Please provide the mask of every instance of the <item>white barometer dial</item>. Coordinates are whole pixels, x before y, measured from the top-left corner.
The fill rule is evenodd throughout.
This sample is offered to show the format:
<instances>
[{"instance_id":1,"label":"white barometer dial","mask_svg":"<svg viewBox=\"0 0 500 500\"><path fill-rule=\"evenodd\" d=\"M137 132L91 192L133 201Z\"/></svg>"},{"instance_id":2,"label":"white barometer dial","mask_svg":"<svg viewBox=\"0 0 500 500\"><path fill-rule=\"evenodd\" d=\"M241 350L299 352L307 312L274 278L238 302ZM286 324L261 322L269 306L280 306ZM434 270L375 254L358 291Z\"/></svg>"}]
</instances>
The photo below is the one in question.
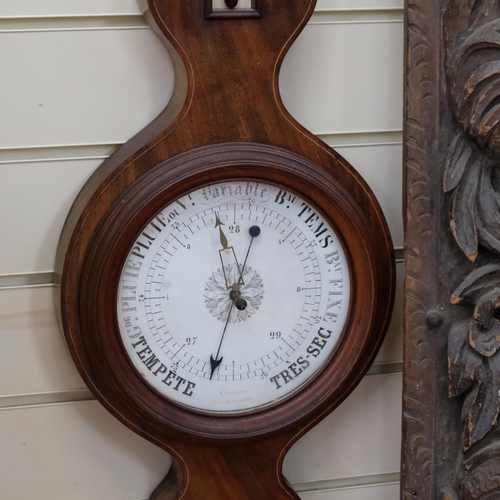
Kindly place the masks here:
<instances>
[{"instance_id":1,"label":"white barometer dial","mask_svg":"<svg viewBox=\"0 0 500 500\"><path fill-rule=\"evenodd\" d=\"M319 371L335 349L345 325L350 303L350 278L345 254L335 231L312 205L285 189L264 183L240 181L215 184L194 191L170 204L145 226L131 248L122 269L117 300L117 316L120 333L127 354L135 368L153 389L178 404L204 412L228 414L255 410L273 404L297 391Z\"/></svg>"}]
</instances>

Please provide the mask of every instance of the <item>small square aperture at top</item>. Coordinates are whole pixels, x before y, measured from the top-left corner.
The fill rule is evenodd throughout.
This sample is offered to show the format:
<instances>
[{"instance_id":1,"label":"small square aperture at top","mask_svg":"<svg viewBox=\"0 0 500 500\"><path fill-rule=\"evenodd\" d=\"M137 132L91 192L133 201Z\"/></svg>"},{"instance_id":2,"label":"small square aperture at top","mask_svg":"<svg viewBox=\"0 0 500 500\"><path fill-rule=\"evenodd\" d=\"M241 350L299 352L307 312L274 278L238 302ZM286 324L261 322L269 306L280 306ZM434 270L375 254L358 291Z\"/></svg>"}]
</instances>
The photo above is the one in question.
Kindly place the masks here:
<instances>
[{"instance_id":1,"label":"small square aperture at top","mask_svg":"<svg viewBox=\"0 0 500 500\"><path fill-rule=\"evenodd\" d=\"M261 4L263 0L205 0L205 19L228 19L251 18L261 18Z\"/></svg>"}]
</instances>

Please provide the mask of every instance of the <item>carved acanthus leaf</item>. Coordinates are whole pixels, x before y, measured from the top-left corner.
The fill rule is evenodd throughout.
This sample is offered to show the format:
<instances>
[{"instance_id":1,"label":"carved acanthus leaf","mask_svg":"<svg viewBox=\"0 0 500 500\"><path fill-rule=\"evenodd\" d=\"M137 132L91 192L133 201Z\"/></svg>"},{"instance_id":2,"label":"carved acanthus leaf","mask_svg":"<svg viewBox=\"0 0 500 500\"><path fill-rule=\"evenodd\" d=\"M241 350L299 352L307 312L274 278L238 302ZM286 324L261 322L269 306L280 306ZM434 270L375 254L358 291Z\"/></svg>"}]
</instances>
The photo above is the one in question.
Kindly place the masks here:
<instances>
[{"instance_id":1,"label":"carved acanthus leaf","mask_svg":"<svg viewBox=\"0 0 500 500\"><path fill-rule=\"evenodd\" d=\"M500 498L500 441L497 439L492 441L489 445L478 449L466 458L463 465L463 474L461 478L461 500L492 500Z\"/></svg>"},{"instance_id":2,"label":"carved acanthus leaf","mask_svg":"<svg viewBox=\"0 0 500 500\"><path fill-rule=\"evenodd\" d=\"M465 170L460 181L452 193L452 208L450 224L451 229L457 243L470 260L475 261L478 253L478 246L479 240L477 228L477 188L481 172L481 162L473 155L468 160L465 166Z\"/></svg>"},{"instance_id":3,"label":"carved acanthus leaf","mask_svg":"<svg viewBox=\"0 0 500 500\"><path fill-rule=\"evenodd\" d=\"M452 295L450 300L454 304L474 305L473 317L470 322L469 331L469 345L482 356L491 357L500 349L500 322L496 317L496 313L500 308L500 264L490 264L473 270Z\"/></svg>"},{"instance_id":4,"label":"carved acanthus leaf","mask_svg":"<svg viewBox=\"0 0 500 500\"><path fill-rule=\"evenodd\" d=\"M500 322L497 318L497 312L500 308L500 264L490 264L477 269L470 273L452 295L451 302L455 304L472 305L474 309L471 320L455 323L450 331L448 347L449 397L455 397L465 393L462 416L463 449L467 450L485 436L496 423L500 407Z\"/></svg>"},{"instance_id":5,"label":"carved acanthus leaf","mask_svg":"<svg viewBox=\"0 0 500 500\"><path fill-rule=\"evenodd\" d=\"M482 167L477 199L477 226L480 242L484 247L497 253L500 253L500 198L493 185L493 178L495 166Z\"/></svg>"},{"instance_id":6,"label":"carved acanthus leaf","mask_svg":"<svg viewBox=\"0 0 500 500\"><path fill-rule=\"evenodd\" d=\"M448 59L447 68L450 95L456 120L460 129L450 145L445 166L443 190L452 197L452 211L450 217L450 226L457 243L470 260L474 261L477 257L480 245L500 254L500 201L492 178L500 160L500 2L496 0L454 0L451 8L456 10L450 19L447 36Z\"/></svg>"},{"instance_id":7,"label":"carved acanthus leaf","mask_svg":"<svg viewBox=\"0 0 500 500\"><path fill-rule=\"evenodd\" d=\"M498 395L500 387L500 353L487 358L480 356L470 345L468 341L469 322L461 322L452 329L449 339L449 397L455 397L465 393L465 397L462 412L462 435L464 452L469 449L491 431L497 420L500 407Z\"/></svg>"},{"instance_id":8,"label":"carved acanthus leaf","mask_svg":"<svg viewBox=\"0 0 500 500\"><path fill-rule=\"evenodd\" d=\"M450 147L450 151L446 160L444 178L443 189L445 193L453 190L457 187L463 176L472 153L472 149L462 136L462 134L457 134L453 142Z\"/></svg>"}]
</instances>

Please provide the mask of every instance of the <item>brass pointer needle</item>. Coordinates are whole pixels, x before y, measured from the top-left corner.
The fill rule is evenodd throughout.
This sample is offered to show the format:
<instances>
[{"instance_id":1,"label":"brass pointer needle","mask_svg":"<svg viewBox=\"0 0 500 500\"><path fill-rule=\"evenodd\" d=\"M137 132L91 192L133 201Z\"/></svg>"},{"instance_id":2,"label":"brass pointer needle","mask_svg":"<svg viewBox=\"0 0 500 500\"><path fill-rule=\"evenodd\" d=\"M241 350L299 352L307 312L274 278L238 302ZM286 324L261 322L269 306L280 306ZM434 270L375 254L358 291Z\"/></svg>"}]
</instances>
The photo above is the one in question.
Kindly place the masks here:
<instances>
[{"instance_id":1,"label":"brass pointer needle","mask_svg":"<svg viewBox=\"0 0 500 500\"><path fill-rule=\"evenodd\" d=\"M217 213L215 215L216 220L215 223L215 228L219 227L220 239L220 241L222 248L220 251L229 249L227 239L223 231L221 226L225 225L221 222L219 217Z\"/></svg>"},{"instance_id":2,"label":"brass pointer needle","mask_svg":"<svg viewBox=\"0 0 500 500\"><path fill-rule=\"evenodd\" d=\"M227 238L223 231L222 226L225 224L220 221L219 214L215 213L215 228L219 227L219 232L220 242L222 247L219 252L223 274L225 279L226 287L229 290L231 286L227 279L222 253L228 250L232 251L233 256L240 275L240 279L243 281L241 268L238 262L235 251L233 246L229 246Z\"/></svg>"}]
</instances>

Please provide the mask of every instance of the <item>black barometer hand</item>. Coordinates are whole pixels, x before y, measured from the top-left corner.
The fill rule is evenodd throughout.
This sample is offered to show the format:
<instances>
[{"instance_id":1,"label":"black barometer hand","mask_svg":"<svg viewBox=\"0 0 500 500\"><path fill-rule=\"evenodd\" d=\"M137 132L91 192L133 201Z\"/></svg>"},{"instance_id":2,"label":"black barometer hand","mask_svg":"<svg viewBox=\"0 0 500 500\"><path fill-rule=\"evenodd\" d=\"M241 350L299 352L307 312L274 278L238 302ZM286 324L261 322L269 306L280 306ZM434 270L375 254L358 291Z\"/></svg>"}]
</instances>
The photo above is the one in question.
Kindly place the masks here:
<instances>
[{"instance_id":1,"label":"black barometer hand","mask_svg":"<svg viewBox=\"0 0 500 500\"><path fill-rule=\"evenodd\" d=\"M211 371L210 379L212 379L214 373L221 363L223 359L223 357L218 358L222 345L228 325L230 321L232 311L234 304L234 300L231 304L227 319L225 324L219 345L215 358L211 355L210 359Z\"/></svg>"}]
</instances>

